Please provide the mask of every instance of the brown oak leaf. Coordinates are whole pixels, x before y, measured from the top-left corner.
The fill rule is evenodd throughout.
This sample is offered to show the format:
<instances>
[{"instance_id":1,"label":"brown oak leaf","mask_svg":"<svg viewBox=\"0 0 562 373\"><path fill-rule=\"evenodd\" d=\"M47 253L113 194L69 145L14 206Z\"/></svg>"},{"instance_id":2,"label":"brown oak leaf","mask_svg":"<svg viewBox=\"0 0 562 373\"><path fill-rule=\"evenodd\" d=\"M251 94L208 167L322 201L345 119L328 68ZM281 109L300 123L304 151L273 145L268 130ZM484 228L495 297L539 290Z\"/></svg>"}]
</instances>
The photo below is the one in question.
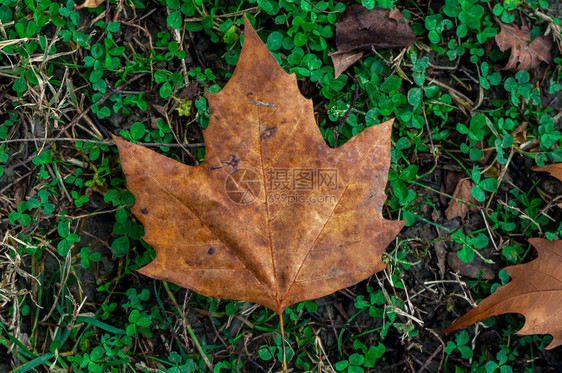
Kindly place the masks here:
<instances>
[{"instance_id":1,"label":"brown oak leaf","mask_svg":"<svg viewBox=\"0 0 562 373\"><path fill-rule=\"evenodd\" d=\"M145 227L144 240L156 249L156 259L139 271L145 275L174 283L210 297L251 301L265 306L279 313L294 303L323 296L356 283L385 268L380 255L405 223L385 220L381 214L390 159L391 120L368 128L335 150L326 145L315 122L312 101L301 96L294 74L286 74L246 20L244 43L238 64L231 79L219 94L209 94L210 117L208 127L204 132L206 152L204 161L197 167L185 165L140 146L115 137L128 187L136 198L132 211Z\"/></svg>"},{"instance_id":2,"label":"brown oak leaf","mask_svg":"<svg viewBox=\"0 0 562 373\"><path fill-rule=\"evenodd\" d=\"M533 238L528 241L537 249L538 258L528 263L504 268L511 278L510 282L499 288L491 295L479 303L477 307L468 312L443 331L447 333L469 325L491 316L507 313L519 313L524 315L526 320L524 326L518 333L523 335L536 334L549 334L553 336L553 341L545 348L550 349L562 345L562 240L554 241L538 238Z\"/></svg>"},{"instance_id":3,"label":"brown oak leaf","mask_svg":"<svg viewBox=\"0 0 562 373\"><path fill-rule=\"evenodd\" d=\"M370 51L373 47L384 48L404 47L412 45L417 39L403 15L399 10L392 10L375 7L371 11L357 3L348 7L343 16L336 24L336 36L337 52L330 53L334 66L336 78L350 66L359 60L366 51Z\"/></svg>"},{"instance_id":4,"label":"brown oak leaf","mask_svg":"<svg viewBox=\"0 0 562 373\"><path fill-rule=\"evenodd\" d=\"M495 40L500 50L504 52L511 48L511 54L507 64L501 70L517 71L518 70L532 70L537 68L541 61L548 63L552 62L551 52L552 42L547 36L538 36L531 43L531 34L529 29L525 26L519 27L512 24L505 24L500 22L500 32L495 36Z\"/></svg>"}]
</instances>

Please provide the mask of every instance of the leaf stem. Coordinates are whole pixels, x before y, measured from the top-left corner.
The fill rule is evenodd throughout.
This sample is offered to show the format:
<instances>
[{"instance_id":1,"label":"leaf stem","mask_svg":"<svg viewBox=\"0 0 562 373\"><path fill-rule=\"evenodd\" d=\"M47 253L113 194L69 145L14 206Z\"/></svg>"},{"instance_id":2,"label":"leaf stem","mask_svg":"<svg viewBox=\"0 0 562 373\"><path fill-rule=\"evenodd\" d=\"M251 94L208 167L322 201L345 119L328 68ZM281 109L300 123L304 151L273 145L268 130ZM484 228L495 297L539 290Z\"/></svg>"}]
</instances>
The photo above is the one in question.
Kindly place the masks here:
<instances>
[{"instance_id":1,"label":"leaf stem","mask_svg":"<svg viewBox=\"0 0 562 373\"><path fill-rule=\"evenodd\" d=\"M280 308L278 311L280 326L281 339L282 355L282 360L283 372L287 372L286 355L286 354L284 335L283 312Z\"/></svg>"}]
</instances>

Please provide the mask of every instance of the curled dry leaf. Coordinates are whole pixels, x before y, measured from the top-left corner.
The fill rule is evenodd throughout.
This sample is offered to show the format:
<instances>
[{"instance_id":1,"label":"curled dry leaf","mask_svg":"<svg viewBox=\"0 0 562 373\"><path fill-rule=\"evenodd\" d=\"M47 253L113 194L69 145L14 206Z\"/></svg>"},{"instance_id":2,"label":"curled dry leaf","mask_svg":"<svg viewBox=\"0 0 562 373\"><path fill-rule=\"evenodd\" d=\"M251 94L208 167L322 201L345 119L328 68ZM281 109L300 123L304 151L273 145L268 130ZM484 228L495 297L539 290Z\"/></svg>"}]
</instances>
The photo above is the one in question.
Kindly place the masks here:
<instances>
[{"instance_id":1,"label":"curled dry leaf","mask_svg":"<svg viewBox=\"0 0 562 373\"><path fill-rule=\"evenodd\" d=\"M451 332L489 317L505 313L519 313L524 315L526 320L524 326L518 333L523 335L538 334L549 334L553 336L553 341L545 348L552 349L562 344L562 240L554 241L538 238L533 238L528 241L537 249L538 258L528 263L504 268L512 279L509 283L497 289L493 294L481 301L477 307L471 310L445 329L445 333Z\"/></svg>"},{"instance_id":2,"label":"curled dry leaf","mask_svg":"<svg viewBox=\"0 0 562 373\"><path fill-rule=\"evenodd\" d=\"M525 26L519 27L512 24L505 24L500 22L500 32L495 36L495 40L500 50L504 52L511 48L511 54L507 64L501 70L517 71L518 70L532 70L537 68L541 61L548 63L552 62L551 52L552 42L547 36L538 36L531 43L531 34L529 29Z\"/></svg>"},{"instance_id":3,"label":"curled dry leaf","mask_svg":"<svg viewBox=\"0 0 562 373\"><path fill-rule=\"evenodd\" d=\"M85 0L83 4L74 6L75 9L88 8L95 8L97 7L104 2L106 1L104 0Z\"/></svg>"},{"instance_id":4,"label":"curled dry leaf","mask_svg":"<svg viewBox=\"0 0 562 373\"><path fill-rule=\"evenodd\" d=\"M323 296L356 283L385 268L380 255L405 223L385 220L381 214L390 159L391 120L366 129L340 148L333 149L326 145L315 122L312 101L300 95L295 76L286 74L246 20L244 43L238 64L231 79L219 94L209 94L210 122L204 133L206 152L204 161L197 167L185 165L140 146L115 137L128 185L136 200L132 211L145 227L145 240L156 249L156 259L139 271L145 275L174 283L210 297L252 301L280 313L294 303Z\"/></svg>"},{"instance_id":5,"label":"curled dry leaf","mask_svg":"<svg viewBox=\"0 0 562 373\"><path fill-rule=\"evenodd\" d=\"M373 47L382 48L404 47L412 45L417 39L401 12L397 10L390 10L376 7L370 10L360 5L356 4L348 7L343 16L336 24L336 37L337 51L330 54L334 64L336 78L350 66L360 59L366 51L370 51Z\"/></svg>"}]
</instances>

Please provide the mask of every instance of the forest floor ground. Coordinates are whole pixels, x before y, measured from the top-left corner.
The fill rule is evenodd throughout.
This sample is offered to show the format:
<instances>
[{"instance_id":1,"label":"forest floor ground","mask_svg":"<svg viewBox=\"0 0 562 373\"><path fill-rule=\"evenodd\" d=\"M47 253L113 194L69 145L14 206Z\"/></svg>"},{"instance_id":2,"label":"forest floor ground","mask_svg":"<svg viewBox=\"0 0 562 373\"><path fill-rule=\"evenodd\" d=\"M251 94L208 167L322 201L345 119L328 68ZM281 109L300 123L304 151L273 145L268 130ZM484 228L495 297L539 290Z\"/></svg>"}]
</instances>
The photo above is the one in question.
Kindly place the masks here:
<instances>
[{"instance_id":1,"label":"forest floor ground","mask_svg":"<svg viewBox=\"0 0 562 373\"><path fill-rule=\"evenodd\" d=\"M442 330L508 279L502 267L530 262L537 254L527 241L530 237L562 238L562 183L546 174L533 171L532 167L562 162L562 83L561 32L562 4L552 0L493 1L469 0L424 1L362 0L363 5L400 10L418 39L406 48L374 48L336 79L329 53L336 50L336 22L353 1L294 1L120 0L98 1L97 7L76 9L74 2L4 0L0 2L0 232L0 371L103 372L280 371L282 357L278 315L253 303L207 298L169 283L151 279L136 272L154 258L154 250L142 240L143 227L130 211L134 198L127 190L117 151L109 134L123 136L191 166L205 159L203 132L209 121L208 94L219 92L229 80L240 54L245 14L286 72L296 74L302 95L313 100L315 119L328 146L341 145L366 128L395 117L389 178L383 215L389 220L406 220L406 226L384 253L387 269L358 284L325 297L294 305L284 312L288 367L293 371L335 372L562 372L562 348L546 350L550 335L517 336L525 318L516 314L502 315L446 335ZM531 49L530 44L501 51L495 40L503 24L512 24L531 38L548 38L550 58ZM503 69L513 58L523 60L528 54L534 62L532 68ZM388 28L388 38L399 44L401 36Z\"/></svg>"}]
</instances>

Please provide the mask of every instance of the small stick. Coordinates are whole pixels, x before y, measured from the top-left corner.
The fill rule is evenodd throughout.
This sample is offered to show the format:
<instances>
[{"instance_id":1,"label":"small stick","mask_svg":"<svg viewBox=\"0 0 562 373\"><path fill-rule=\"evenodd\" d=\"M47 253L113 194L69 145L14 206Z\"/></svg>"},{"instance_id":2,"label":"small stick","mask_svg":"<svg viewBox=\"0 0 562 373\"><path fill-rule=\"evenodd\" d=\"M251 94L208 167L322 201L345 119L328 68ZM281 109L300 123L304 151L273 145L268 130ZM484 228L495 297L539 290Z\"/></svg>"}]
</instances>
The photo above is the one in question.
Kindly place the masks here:
<instances>
[{"instance_id":1,"label":"small stick","mask_svg":"<svg viewBox=\"0 0 562 373\"><path fill-rule=\"evenodd\" d=\"M441 346L440 344L436 350L432 353L422 366L417 372L418 373L422 373L429 365L435 357L443 348L442 344Z\"/></svg>"},{"instance_id":2,"label":"small stick","mask_svg":"<svg viewBox=\"0 0 562 373\"><path fill-rule=\"evenodd\" d=\"M163 282L164 287L168 295L174 304L178 312L182 319L183 326L188 332L200 355L207 366L212 373L214 369L212 364L207 357L194 332L192 328L190 323L186 322L186 318L175 298L168 285L168 282L164 281Z\"/></svg>"},{"instance_id":3,"label":"small stick","mask_svg":"<svg viewBox=\"0 0 562 373\"><path fill-rule=\"evenodd\" d=\"M451 195L437 190L423 184L413 181L408 181L408 183L413 184L434 192L438 194L443 195L458 202L462 203L468 206L472 207L476 209L481 209L481 207L475 205L459 198L455 197Z\"/></svg>"},{"instance_id":4,"label":"small stick","mask_svg":"<svg viewBox=\"0 0 562 373\"><path fill-rule=\"evenodd\" d=\"M434 157L435 157L435 149L434 144L432 138L431 132L426 114L425 110L424 99L424 88L422 85L420 88L420 99L421 103L420 104L425 122L431 146L431 152ZM437 164L437 158L433 158L435 159L435 164Z\"/></svg>"},{"instance_id":5,"label":"small stick","mask_svg":"<svg viewBox=\"0 0 562 373\"><path fill-rule=\"evenodd\" d=\"M207 357L200 344L192 329L190 324L186 322L186 326L189 333L200 355L209 369L211 370L209 371L214 371L213 366Z\"/></svg>"}]
</instances>

